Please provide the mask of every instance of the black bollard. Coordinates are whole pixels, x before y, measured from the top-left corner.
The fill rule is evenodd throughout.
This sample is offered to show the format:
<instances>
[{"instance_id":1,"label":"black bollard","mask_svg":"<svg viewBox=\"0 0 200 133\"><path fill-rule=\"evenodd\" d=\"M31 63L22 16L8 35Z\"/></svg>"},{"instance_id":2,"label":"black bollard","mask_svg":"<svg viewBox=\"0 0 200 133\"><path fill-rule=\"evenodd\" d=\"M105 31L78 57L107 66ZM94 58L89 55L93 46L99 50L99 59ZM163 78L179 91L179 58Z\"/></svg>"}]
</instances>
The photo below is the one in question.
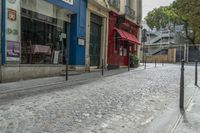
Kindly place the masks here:
<instances>
[{"instance_id":1,"label":"black bollard","mask_svg":"<svg viewBox=\"0 0 200 133\"><path fill-rule=\"evenodd\" d=\"M180 84L180 109L184 109L184 60L182 60L181 63L181 71Z\"/></svg>"},{"instance_id":2,"label":"black bollard","mask_svg":"<svg viewBox=\"0 0 200 133\"><path fill-rule=\"evenodd\" d=\"M66 74L65 72L66 81L68 81L68 75L69 77L68 71L69 67L68 69L68 57L66 57Z\"/></svg>"},{"instance_id":3,"label":"black bollard","mask_svg":"<svg viewBox=\"0 0 200 133\"><path fill-rule=\"evenodd\" d=\"M156 67L156 63L157 63L155 59L155 69Z\"/></svg>"},{"instance_id":4,"label":"black bollard","mask_svg":"<svg viewBox=\"0 0 200 133\"><path fill-rule=\"evenodd\" d=\"M195 84L197 87L198 75L198 61L196 59L195 64Z\"/></svg>"},{"instance_id":5,"label":"black bollard","mask_svg":"<svg viewBox=\"0 0 200 133\"><path fill-rule=\"evenodd\" d=\"M104 60L102 58L102 77L104 74L104 61L103 63Z\"/></svg>"},{"instance_id":6,"label":"black bollard","mask_svg":"<svg viewBox=\"0 0 200 133\"><path fill-rule=\"evenodd\" d=\"M130 71L130 56L128 56L128 71Z\"/></svg>"},{"instance_id":7,"label":"black bollard","mask_svg":"<svg viewBox=\"0 0 200 133\"><path fill-rule=\"evenodd\" d=\"M146 64L147 62L145 58L145 60L144 69L146 69Z\"/></svg>"},{"instance_id":8,"label":"black bollard","mask_svg":"<svg viewBox=\"0 0 200 133\"><path fill-rule=\"evenodd\" d=\"M68 81L68 65L66 65L66 81Z\"/></svg>"}]
</instances>

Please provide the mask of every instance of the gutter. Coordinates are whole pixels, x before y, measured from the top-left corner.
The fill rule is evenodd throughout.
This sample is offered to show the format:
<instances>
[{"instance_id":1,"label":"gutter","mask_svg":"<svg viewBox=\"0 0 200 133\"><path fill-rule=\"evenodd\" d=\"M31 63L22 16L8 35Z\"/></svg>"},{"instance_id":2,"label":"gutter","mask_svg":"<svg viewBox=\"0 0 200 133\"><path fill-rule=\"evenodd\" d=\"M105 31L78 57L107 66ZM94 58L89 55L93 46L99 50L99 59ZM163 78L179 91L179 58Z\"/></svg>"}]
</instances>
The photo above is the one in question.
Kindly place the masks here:
<instances>
[{"instance_id":1,"label":"gutter","mask_svg":"<svg viewBox=\"0 0 200 133\"><path fill-rule=\"evenodd\" d=\"M5 1L2 0L0 4L0 9L1 13L0 20L0 28L1 30L0 33L1 31L0 36L0 41L1 39L0 44L0 83L2 83L2 63L3 65L2 58L2 49L3 39L2 41L4 33L3 28L3 17L4 13L3 15L4 11L3 12L4 9L3 4L4 6L3 2Z\"/></svg>"},{"instance_id":2,"label":"gutter","mask_svg":"<svg viewBox=\"0 0 200 133\"><path fill-rule=\"evenodd\" d=\"M1 2L0 5L0 10L1 14L0 19L0 30L1 28L0 33L1 31L0 36L0 41L1 39L0 46L0 84L2 81L2 51L1 53L2 45L2 1L0 1Z\"/></svg>"}]
</instances>

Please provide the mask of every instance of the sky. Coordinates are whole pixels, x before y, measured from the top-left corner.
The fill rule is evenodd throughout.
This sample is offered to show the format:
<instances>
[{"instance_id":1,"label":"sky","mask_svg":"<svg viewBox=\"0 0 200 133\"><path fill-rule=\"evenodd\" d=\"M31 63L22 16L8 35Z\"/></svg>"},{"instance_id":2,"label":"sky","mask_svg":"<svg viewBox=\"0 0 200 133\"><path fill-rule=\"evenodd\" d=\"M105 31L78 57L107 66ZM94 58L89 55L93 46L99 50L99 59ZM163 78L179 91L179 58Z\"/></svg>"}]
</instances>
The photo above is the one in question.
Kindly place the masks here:
<instances>
[{"instance_id":1,"label":"sky","mask_svg":"<svg viewBox=\"0 0 200 133\"><path fill-rule=\"evenodd\" d=\"M147 13L155 8L157 8L161 6L167 6L171 4L174 0L143 0L143 19L147 14Z\"/></svg>"}]
</instances>

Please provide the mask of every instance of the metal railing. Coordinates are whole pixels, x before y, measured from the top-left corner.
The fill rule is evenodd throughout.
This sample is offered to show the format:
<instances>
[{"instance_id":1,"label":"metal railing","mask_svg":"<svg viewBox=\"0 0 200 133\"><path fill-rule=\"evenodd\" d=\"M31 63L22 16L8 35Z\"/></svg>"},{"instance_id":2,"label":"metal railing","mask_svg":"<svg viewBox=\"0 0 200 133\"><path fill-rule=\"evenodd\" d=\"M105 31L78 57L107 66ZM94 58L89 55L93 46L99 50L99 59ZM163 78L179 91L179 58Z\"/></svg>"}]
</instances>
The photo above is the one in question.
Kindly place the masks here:
<instances>
[{"instance_id":1,"label":"metal railing","mask_svg":"<svg viewBox=\"0 0 200 133\"><path fill-rule=\"evenodd\" d=\"M131 7L127 5L126 7L125 5L125 14L134 20L135 18L135 10L131 8Z\"/></svg>"}]
</instances>

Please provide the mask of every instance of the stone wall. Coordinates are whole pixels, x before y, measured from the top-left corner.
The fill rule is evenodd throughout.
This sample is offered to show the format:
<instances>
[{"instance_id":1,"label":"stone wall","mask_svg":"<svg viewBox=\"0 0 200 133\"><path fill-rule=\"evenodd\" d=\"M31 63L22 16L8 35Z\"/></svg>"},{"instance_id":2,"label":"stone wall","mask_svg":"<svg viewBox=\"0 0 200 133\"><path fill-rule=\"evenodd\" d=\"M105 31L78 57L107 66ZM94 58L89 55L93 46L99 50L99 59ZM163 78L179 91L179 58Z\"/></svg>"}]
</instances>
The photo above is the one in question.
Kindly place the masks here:
<instances>
[{"instance_id":1,"label":"stone wall","mask_svg":"<svg viewBox=\"0 0 200 133\"><path fill-rule=\"evenodd\" d=\"M6 82L15 81L23 80L37 78L47 77L56 76L60 75L65 70L65 66L63 65L32 65L34 64L28 65L19 65L17 66L13 64L12 66L11 64L9 65L2 66L2 82Z\"/></svg>"}]
</instances>

